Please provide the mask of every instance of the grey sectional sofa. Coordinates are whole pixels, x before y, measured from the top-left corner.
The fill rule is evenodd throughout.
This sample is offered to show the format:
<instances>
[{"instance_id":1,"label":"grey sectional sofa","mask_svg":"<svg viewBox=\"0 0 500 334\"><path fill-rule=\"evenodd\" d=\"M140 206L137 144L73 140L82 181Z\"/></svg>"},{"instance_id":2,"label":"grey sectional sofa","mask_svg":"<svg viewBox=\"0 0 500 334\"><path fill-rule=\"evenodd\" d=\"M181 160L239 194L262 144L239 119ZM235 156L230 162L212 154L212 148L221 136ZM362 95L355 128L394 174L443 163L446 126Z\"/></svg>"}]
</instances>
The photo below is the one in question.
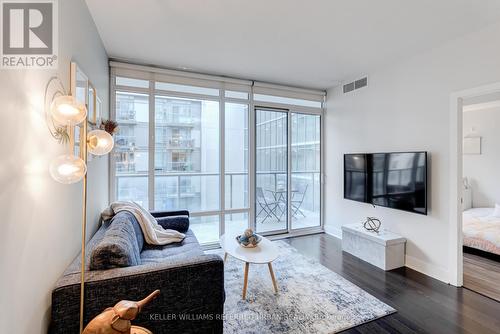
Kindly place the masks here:
<instances>
[{"instance_id":1,"label":"grey sectional sofa","mask_svg":"<svg viewBox=\"0 0 500 334\"><path fill-rule=\"evenodd\" d=\"M121 241L132 243L129 252L139 252L139 264L125 267L120 267L104 270L90 270L86 272L85 299L85 324L105 309L124 299L133 300L141 299L156 289L162 290L160 296L147 306L133 323L148 328L156 334L169 333L223 333L224 280L223 261L218 255L205 255L192 231L188 229L185 240L181 243L162 246L153 246L145 244L141 230L133 215L126 212L120 212L109 222L103 224L87 244L87 257L86 264L88 269L92 249L107 237L106 232L112 224L119 224L122 235ZM52 293L51 323L49 333L59 334L78 333L79 320L80 274L80 257L77 257L58 281ZM156 217L183 215L190 215L187 211L152 213Z\"/></svg>"}]
</instances>

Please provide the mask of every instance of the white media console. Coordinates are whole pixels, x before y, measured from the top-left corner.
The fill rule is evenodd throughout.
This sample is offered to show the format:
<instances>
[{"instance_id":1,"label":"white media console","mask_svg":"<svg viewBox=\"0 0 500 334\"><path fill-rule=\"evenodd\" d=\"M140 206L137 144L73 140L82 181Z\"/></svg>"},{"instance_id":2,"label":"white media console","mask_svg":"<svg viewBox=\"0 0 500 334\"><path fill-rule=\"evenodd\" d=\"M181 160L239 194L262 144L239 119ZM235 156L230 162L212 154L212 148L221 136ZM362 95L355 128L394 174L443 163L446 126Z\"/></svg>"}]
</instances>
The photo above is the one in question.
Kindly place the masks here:
<instances>
[{"instance_id":1,"label":"white media console","mask_svg":"<svg viewBox=\"0 0 500 334\"><path fill-rule=\"evenodd\" d=\"M342 225L342 249L347 252L365 261L385 270L390 270L401 267L405 265L405 249L406 239L394 233L384 230L378 232L368 231L360 224Z\"/></svg>"}]
</instances>

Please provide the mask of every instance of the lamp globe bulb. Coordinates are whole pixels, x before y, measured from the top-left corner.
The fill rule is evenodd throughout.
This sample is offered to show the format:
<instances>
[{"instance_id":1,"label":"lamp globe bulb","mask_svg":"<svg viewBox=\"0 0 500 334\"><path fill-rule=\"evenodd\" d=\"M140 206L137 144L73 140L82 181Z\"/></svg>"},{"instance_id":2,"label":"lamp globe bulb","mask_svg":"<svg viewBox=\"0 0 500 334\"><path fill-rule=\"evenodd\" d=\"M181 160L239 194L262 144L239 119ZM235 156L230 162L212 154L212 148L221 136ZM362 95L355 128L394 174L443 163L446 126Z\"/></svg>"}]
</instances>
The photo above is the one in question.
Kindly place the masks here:
<instances>
[{"instance_id":1,"label":"lamp globe bulb","mask_svg":"<svg viewBox=\"0 0 500 334\"><path fill-rule=\"evenodd\" d=\"M58 123L64 125L68 125L72 126L76 125L80 123L86 118L87 114L87 110L84 103L78 102L73 96L67 95L56 97L52 102L50 108L50 112L53 119Z\"/></svg>"},{"instance_id":2,"label":"lamp globe bulb","mask_svg":"<svg viewBox=\"0 0 500 334\"><path fill-rule=\"evenodd\" d=\"M112 136L107 132L103 130L96 129L89 132L87 136L88 142L88 149L91 154L98 155L104 155L110 153L114 146L114 141Z\"/></svg>"},{"instance_id":3,"label":"lamp globe bulb","mask_svg":"<svg viewBox=\"0 0 500 334\"><path fill-rule=\"evenodd\" d=\"M87 169L85 162L80 158L74 155L67 154L65 155L61 155L55 158L51 163L49 169L50 174L54 180L60 183L66 184L70 184L75 183L79 181L83 178L86 173Z\"/></svg>"}]
</instances>

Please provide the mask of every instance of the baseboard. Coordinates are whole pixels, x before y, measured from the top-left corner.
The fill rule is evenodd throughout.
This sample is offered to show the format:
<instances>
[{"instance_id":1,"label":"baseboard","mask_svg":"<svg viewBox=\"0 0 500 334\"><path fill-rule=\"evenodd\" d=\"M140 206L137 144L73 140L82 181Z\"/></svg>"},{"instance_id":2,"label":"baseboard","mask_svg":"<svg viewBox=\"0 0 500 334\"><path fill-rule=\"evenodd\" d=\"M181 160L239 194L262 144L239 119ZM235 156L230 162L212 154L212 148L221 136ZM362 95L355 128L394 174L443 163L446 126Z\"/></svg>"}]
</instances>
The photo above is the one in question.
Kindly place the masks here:
<instances>
[{"instance_id":1,"label":"baseboard","mask_svg":"<svg viewBox=\"0 0 500 334\"><path fill-rule=\"evenodd\" d=\"M448 272L442 268L429 264L414 257L407 255L405 257L405 266L426 275L443 282L447 284L450 284Z\"/></svg>"},{"instance_id":2,"label":"baseboard","mask_svg":"<svg viewBox=\"0 0 500 334\"><path fill-rule=\"evenodd\" d=\"M325 225L324 228L325 233L335 237L339 239L342 239L342 232L340 228L339 228L328 226Z\"/></svg>"}]
</instances>

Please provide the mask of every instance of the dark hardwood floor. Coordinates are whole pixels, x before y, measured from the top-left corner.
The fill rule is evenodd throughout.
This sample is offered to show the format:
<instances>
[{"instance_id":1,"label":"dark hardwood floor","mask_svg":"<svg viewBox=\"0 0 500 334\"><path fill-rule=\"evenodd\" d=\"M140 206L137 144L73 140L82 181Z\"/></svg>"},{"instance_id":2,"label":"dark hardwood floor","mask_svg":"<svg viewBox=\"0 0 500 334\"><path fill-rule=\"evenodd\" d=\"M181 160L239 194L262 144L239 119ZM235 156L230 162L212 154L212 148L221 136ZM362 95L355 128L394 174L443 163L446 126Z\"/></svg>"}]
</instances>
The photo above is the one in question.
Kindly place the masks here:
<instances>
[{"instance_id":1,"label":"dark hardwood floor","mask_svg":"<svg viewBox=\"0 0 500 334\"><path fill-rule=\"evenodd\" d=\"M463 271L464 275L463 280L463 286L471 290L482 294L495 300L500 301L500 262L477 255L463 252Z\"/></svg>"},{"instance_id":2,"label":"dark hardwood floor","mask_svg":"<svg viewBox=\"0 0 500 334\"><path fill-rule=\"evenodd\" d=\"M385 317L348 330L342 333L434 333L439 334L454 333L470 333L477 334L500 333L500 303L467 289L453 287L408 268L402 268L386 272L359 259L341 250L341 241L335 237L325 234L286 239L288 243L305 255L317 259L325 266L397 310L397 313Z\"/></svg>"}]
</instances>

